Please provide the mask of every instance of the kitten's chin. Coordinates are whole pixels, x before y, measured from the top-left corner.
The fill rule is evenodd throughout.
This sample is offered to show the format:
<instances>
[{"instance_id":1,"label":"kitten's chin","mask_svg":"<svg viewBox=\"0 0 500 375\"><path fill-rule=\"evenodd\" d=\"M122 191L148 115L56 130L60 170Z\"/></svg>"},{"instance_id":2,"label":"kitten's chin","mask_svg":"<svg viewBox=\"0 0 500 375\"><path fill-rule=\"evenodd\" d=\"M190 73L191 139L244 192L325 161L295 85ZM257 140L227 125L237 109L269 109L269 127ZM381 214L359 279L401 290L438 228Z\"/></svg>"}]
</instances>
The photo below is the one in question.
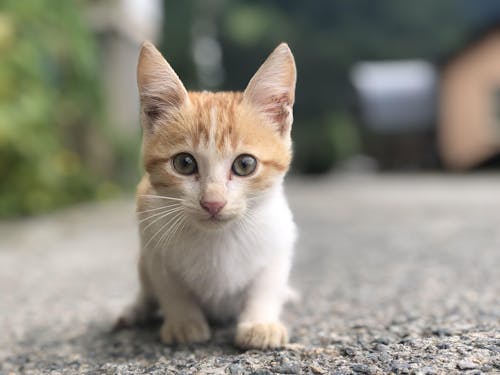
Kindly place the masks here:
<instances>
[{"instance_id":1,"label":"kitten's chin","mask_svg":"<svg viewBox=\"0 0 500 375\"><path fill-rule=\"evenodd\" d=\"M236 221L238 215L219 215L214 217L203 216L194 218L193 223L200 229L210 231L215 231L227 228L229 226Z\"/></svg>"}]
</instances>

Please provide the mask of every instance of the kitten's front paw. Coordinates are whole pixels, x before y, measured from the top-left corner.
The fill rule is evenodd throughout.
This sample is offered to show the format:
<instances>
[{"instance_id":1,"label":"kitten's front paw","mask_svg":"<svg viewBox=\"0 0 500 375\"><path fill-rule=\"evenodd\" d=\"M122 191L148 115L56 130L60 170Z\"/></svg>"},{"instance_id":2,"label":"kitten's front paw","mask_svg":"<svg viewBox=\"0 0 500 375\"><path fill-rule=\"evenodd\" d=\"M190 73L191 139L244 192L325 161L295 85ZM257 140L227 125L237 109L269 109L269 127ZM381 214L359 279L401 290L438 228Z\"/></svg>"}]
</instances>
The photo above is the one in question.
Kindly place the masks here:
<instances>
[{"instance_id":1,"label":"kitten's front paw","mask_svg":"<svg viewBox=\"0 0 500 375\"><path fill-rule=\"evenodd\" d=\"M203 319L195 319L171 321L167 317L167 321L162 325L160 333L161 341L166 344L172 344L176 343L180 344L197 343L206 341L210 339L210 329L207 322Z\"/></svg>"},{"instance_id":2,"label":"kitten's front paw","mask_svg":"<svg viewBox=\"0 0 500 375\"><path fill-rule=\"evenodd\" d=\"M236 346L245 349L266 349L282 347L288 343L288 333L286 327L281 322L263 323L256 323L244 322L239 324L238 323L235 341Z\"/></svg>"}]
</instances>

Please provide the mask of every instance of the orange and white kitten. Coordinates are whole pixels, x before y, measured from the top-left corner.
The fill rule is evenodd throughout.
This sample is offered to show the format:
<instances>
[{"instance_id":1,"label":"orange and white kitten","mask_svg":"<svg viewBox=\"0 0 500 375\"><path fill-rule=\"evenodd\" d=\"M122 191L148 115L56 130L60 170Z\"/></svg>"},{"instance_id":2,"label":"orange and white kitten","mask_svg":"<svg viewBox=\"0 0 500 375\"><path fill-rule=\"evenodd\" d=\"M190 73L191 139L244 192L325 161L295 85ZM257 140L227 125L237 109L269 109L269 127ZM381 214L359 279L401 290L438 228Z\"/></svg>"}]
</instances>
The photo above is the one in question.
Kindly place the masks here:
<instances>
[{"instance_id":1,"label":"orange and white kitten","mask_svg":"<svg viewBox=\"0 0 500 375\"><path fill-rule=\"evenodd\" d=\"M288 341L287 330L280 320L281 309L289 293L288 280L296 231L291 212L285 199L282 183L291 161L291 130L296 74L293 55L286 44L279 44L250 81L244 92L188 92L172 68L153 45L147 42L142 45L138 66L138 86L140 95L143 132L143 161L146 172L138 187L137 206L142 245L139 262L141 289L136 301L121 317L121 324L131 325L149 317L158 307L165 319L160 331L162 341L166 344L200 342L210 339L210 330L207 320L237 319L236 345L243 348L273 348L285 345Z\"/></svg>"}]
</instances>

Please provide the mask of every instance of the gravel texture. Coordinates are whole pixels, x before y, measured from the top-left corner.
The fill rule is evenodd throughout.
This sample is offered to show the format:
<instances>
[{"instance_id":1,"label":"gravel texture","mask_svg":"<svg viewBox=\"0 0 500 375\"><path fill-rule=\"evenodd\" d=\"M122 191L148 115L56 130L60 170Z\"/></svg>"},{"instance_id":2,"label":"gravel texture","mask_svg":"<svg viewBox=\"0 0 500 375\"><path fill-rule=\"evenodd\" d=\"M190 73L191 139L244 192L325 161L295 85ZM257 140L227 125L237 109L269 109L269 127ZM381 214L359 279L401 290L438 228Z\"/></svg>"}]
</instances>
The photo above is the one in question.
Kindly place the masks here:
<instances>
[{"instance_id":1,"label":"gravel texture","mask_svg":"<svg viewBox=\"0 0 500 375\"><path fill-rule=\"evenodd\" d=\"M134 223L133 204L128 200L98 205L86 205L45 217L0 224L0 374L22 373L183 374L455 374L500 373L500 178L492 176L339 176L313 180L289 180L288 193L300 230L292 282L302 293L302 302L286 308L284 318L291 328L291 344L285 350L240 352L231 345L233 327L219 327L209 345L174 347L160 345L157 324L129 331L111 332L111 325L122 307L130 301L137 287L135 265L138 240Z\"/></svg>"}]
</instances>

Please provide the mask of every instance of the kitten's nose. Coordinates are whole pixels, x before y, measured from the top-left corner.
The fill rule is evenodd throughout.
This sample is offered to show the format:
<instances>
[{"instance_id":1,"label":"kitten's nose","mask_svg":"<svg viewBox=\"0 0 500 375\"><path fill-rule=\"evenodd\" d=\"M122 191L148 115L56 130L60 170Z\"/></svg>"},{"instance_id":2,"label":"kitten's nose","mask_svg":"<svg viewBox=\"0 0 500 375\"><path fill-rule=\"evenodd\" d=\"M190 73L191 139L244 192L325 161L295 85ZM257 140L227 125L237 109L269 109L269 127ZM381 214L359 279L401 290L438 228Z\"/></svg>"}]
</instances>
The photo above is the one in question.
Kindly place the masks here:
<instances>
[{"instance_id":1,"label":"kitten's nose","mask_svg":"<svg viewBox=\"0 0 500 375\"><path fill-rule=\"evenodd\" d=\"M213 216L214 216L219 213L226 204L228 202L224 201L208 201L200 200L200 205L208 212Z\"/></svg>"}]
</instances>

